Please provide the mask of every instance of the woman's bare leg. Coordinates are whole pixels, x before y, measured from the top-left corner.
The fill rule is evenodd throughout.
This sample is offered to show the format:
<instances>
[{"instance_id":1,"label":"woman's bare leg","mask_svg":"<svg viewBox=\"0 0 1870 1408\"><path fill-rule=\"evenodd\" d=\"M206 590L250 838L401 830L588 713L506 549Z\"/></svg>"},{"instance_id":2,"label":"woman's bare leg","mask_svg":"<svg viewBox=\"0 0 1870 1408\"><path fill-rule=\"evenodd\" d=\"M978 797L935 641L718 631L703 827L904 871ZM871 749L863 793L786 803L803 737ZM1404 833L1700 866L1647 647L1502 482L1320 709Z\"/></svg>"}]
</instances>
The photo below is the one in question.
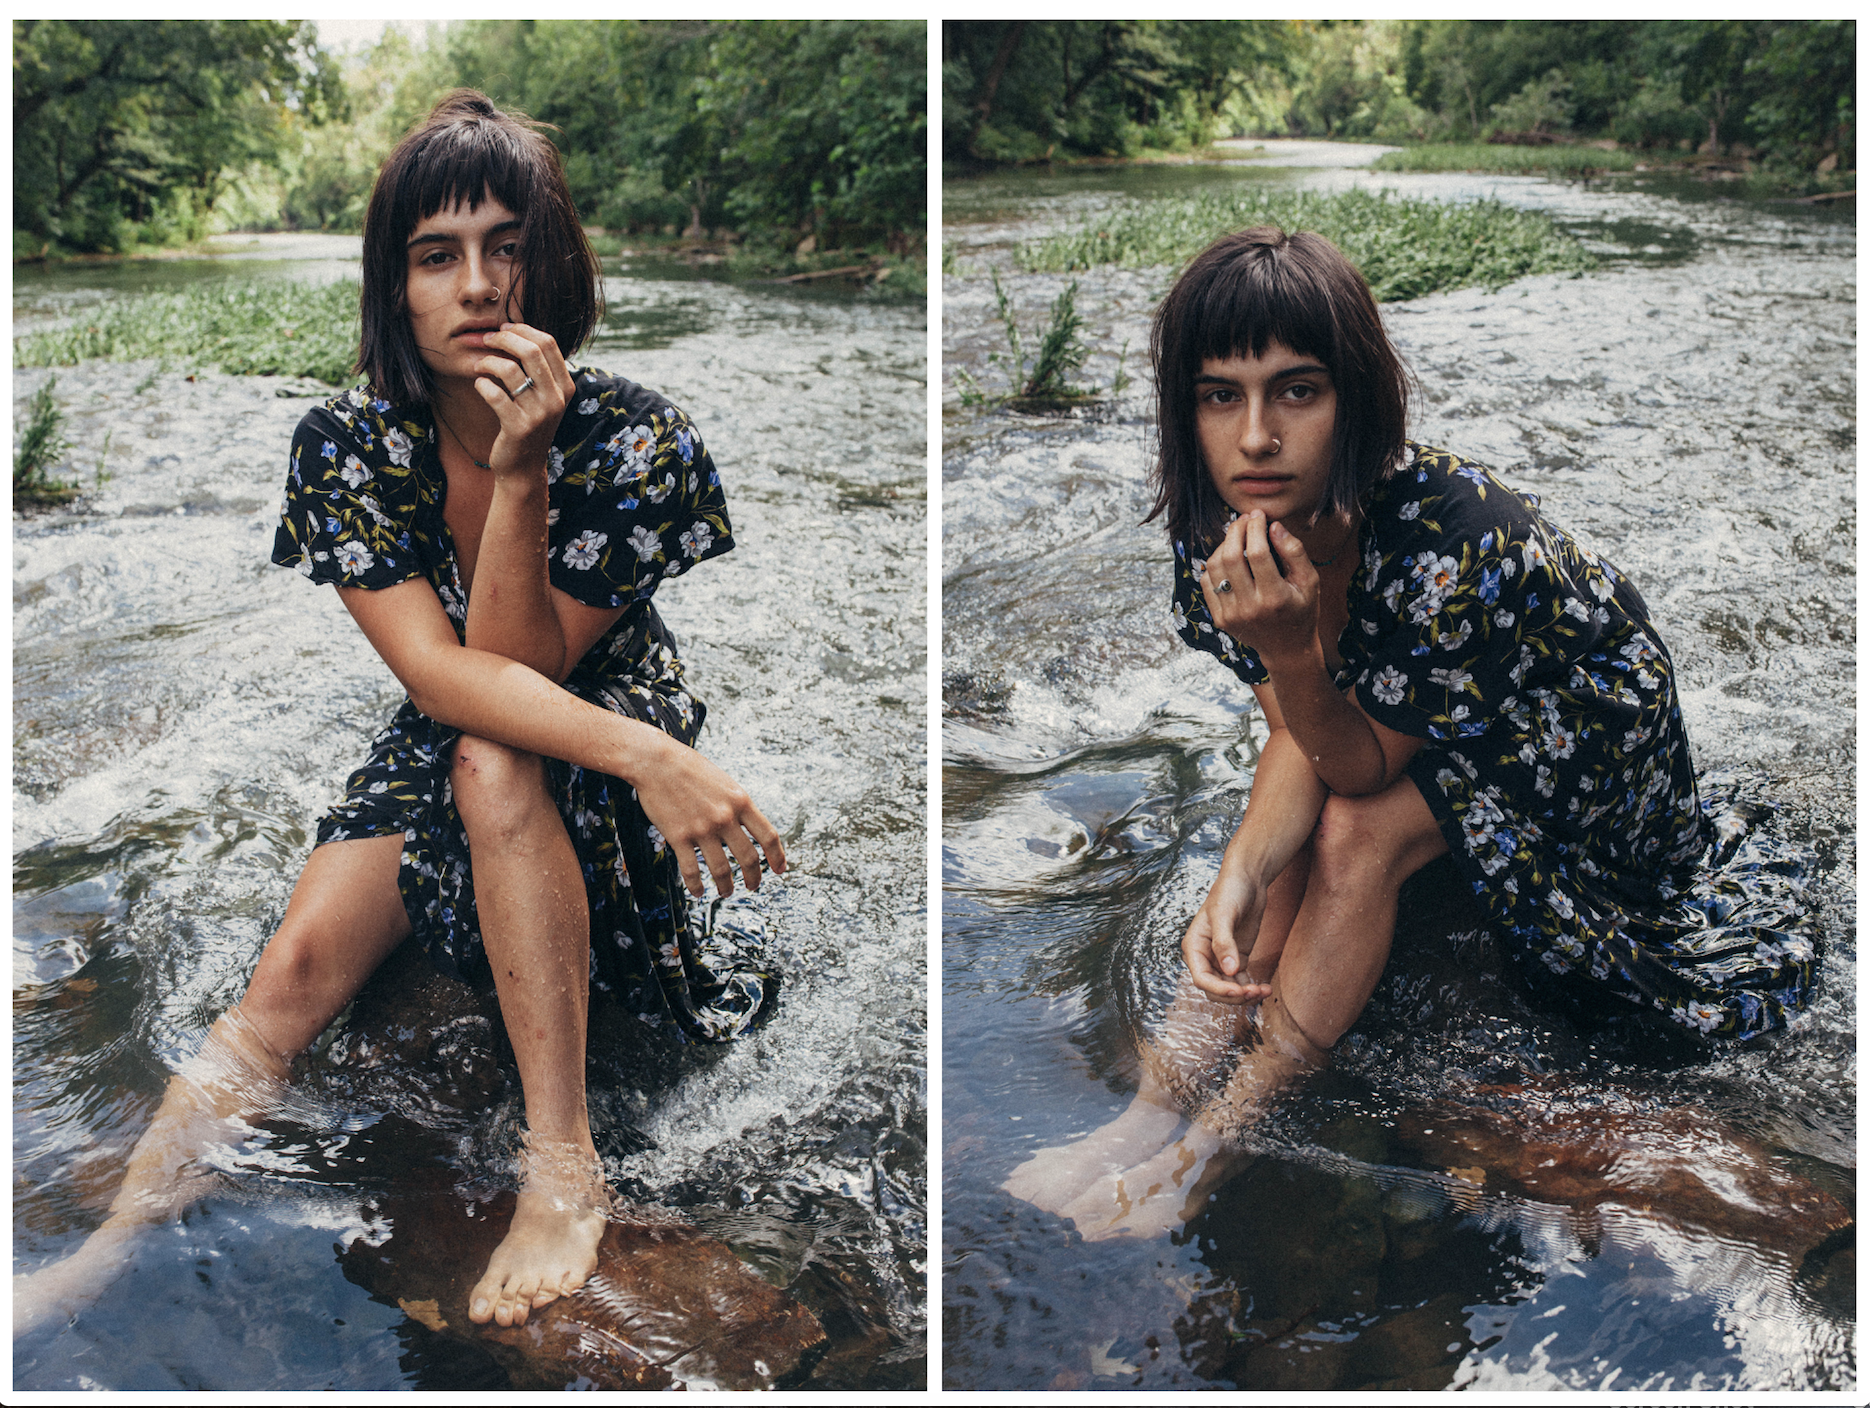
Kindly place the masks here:
<instances>
[{"instance_id":1,"label":"woman's bare leg","mask_svg":"<svg viewBox=\"0 0 1870 1408\"><path fill-rule=\"evenodd\" d=\"M331 843L314 850L241 1002L215 1022L199 1054L172 1078L150 1126L132 1152L108 1219L72 1256L14 1281L14 1331L16 1336L58 1317L68 1316L97 1296L122 1269L140 1233L170 1218L196 1196L199 1154L271 1104L287 1080L291 1059L324 1030L410 929L396 883L403 838L399 835Z\"/></svg>"},{"instance_id":2,"label":"woman's bare leg","mask_svg":"<svg viewBox=\"0 0 1870 1408\"><path fill-rule=\"evenodd\" d=\"M1186 1126L1184 1112L1205 1102L1199 1088L1224 1052L1238 1044L1251 1019L1251 1007L1232 1007L1212 1002L1185 978L1157 1033L1142 1043L1139 1091L1118 1117L1071 1144L1039 1149L1001 1184L1003 1190L1046 1211L1059 1213L1096 1182L1143 1162L1173 1142ZM1253 981L1270 981L1302 902L1312 860L1309 842L1269 887L1260 929L1244 968Z\"/></svg>"},{"instance_id":3,"label":"woman's bare leg","mask_svg":"<svg viewBox=\"0 0 1870 1408\"><path fill-rule=\"evenodd\" d=\"M1402 881L1447 849L1438 826L1414 783L1405 778L1369 797L1328 799L1314 833L1304 897L1272 977L1273 994L1261 1005L1256 1038L1248 1042L1224 1091L1201 1111L1183 1136L1150 1158L1092 1186L1062 1209L1087 1238L1160 1235L1183 1223L1241 1161L1229 1140L1254 1123L1272 1095L1326 1062L1329 1049L1359 1017L1383 972L1393 935L1397 897Z\"/></svg>"},{"instance_id":4,"label":"woman's bare leg","mask_svg":"<svg viewBox=\"0 0 1870 1408\"><path fill-rule=\"evenodd\" d=\"M588 904L582 873L538 756L466 736L457 743L452 776L455 800L467 832L482 936L495 979L502 1015L519 1066L528 1131L522 1183L512 1225L468 1299L471 1320L523 1324L530 1310L578 1289L592 1273L609 1203L590 1129L585 1080L590 941Z\"/></svg>"}]
</instances>

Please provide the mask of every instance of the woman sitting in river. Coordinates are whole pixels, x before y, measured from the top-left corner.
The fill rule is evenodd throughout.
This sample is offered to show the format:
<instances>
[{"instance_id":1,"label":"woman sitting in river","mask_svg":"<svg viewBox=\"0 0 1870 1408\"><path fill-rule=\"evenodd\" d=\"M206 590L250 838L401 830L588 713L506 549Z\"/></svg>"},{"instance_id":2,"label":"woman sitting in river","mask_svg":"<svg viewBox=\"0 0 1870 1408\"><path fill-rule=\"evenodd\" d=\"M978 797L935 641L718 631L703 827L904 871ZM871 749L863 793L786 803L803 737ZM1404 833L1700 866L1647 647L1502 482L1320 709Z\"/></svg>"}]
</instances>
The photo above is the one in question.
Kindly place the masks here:
<instances>
[{"instance_id":1,"label":"woman sitting in river","mask_svg":"<svg viewBox=\"0 0 1870 1408\"><path fill-rule=\"evenodd\" d=\"M589 984L699 1041L726 1041L755 1021L771 996L770 982L689 938L684 891L702 896L698 849L721 895L734 888L732 857L749 889L786 864L778 836L738 784L692 749L704 718L650 599L659 582L733 546L719 478L689 419L652 390L565 361L598 325L597 269L550 142L476 92L455 92L397 147L380 173L366 214L359 369L367 383L308 412L296 433L273 560L337 589L344 606L409 694L332 811L242 1000L216 1023L191 1070L174 1078L103 1225L76 1255L15 1284L15 1331L88 1300L123 1264L131 1237L189 1202L201 1151L258 1109L388 954L412 934L444 968L493 981L521 1080L527 1131L518 1204L509 1231L470 1296L470 1318L507 1325L580 1286L592 1272L609 1202L585 1104L585 1040Z\"/></svg>"},{"instance_id":2,"label":"woman sitting in river","mask_svg":"<svg viewBox=\"0 0 1870 1408\"><path fill-rule=\"evenodd\" d=\"M1320 1065L1369 1002L1388 959L1402 881L1446 853L1523 971L1552 996L1595 990L1627 999L1704 1038L1746 1039L1781 1027L1809 1001L1814 949L1803 937L1718 929L1688 900L1712 837L1698 794L1667 652L1633 583L1481 465L1404 439L1407 378L1360 273L1324 238L1260 227L1218 240L1190 264L1158 311L1152 332L1160 437L1153 518L1165 516L1175 552L1174 620L1185 643L1214 655L1251 686L1268 726L1245 815L1181 944L1190 982L1146 1057L1139 1096L1118 1119L1075 1145L1043 1151L1012 1174L1009 1192L1074 1219L1085 1236L1157 1233L1179 1224L1234 1163L1230 1141L1279 1088ZM1241 1047L1218 1094L1200 1076L1232 1042Z\"/></svg>"}]
</instances>

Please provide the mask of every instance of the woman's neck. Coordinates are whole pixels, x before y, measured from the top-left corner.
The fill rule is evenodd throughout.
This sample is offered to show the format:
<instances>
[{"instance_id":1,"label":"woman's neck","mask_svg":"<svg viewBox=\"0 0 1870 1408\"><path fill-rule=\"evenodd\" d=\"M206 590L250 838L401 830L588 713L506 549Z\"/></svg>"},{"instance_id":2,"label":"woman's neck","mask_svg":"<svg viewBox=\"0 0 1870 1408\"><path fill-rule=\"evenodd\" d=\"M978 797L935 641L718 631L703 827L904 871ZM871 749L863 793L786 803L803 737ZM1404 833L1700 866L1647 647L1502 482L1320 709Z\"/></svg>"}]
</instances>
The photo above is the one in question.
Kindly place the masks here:
<instances>
[{"instance_id":1,"label":"woman's neck","mask_svg":"<svg viewBox=\"0 0 1870 1408\"><path fill-rule=\"evenodd\" d=\"M451 381L437 386L430 400L430 407L438 423L438 442L444 452L454 450L463 453L479 467L491 459L493 444L500 431L500 422L495 412L482 398L471 381L456 385Z\"/></svg>"},{"instance_id":2,"label":"woman's neck","mask_svg":"<svg viewBox=\"0 0 1870 1408\"><path fill-rule=\"evenodd\" d=\"M1285 522L1286 528L1298 537L1314 566L1320 568L1334 565L1346 550L1354 545L1362 517L1360 508L1354 507L1349 514L1323 514L1311 522Z\"/></svg>"}]
</instances>

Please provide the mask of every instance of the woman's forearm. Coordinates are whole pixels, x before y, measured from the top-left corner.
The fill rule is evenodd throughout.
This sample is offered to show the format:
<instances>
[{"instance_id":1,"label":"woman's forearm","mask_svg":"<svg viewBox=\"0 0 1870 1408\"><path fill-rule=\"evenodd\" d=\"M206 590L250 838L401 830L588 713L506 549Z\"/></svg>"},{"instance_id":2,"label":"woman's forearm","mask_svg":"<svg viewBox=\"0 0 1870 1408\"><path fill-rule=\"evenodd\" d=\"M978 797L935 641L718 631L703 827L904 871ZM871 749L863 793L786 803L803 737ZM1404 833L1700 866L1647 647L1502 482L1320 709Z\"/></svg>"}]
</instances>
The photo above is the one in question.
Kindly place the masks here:
<instances>
[{"instance_id":1,"label":"woman's forearm","mask_svg":"<svg viewBox=\"0 0 1870 1408\"><path fill-rule=\"evenodd\" d=\"M529 666L508 657L470 647L443 647L433 653L406 684L418 709L439 722L478 737L615 776L636 785L669 749L683 746L652 725L617 714L578 698Z\"/></svg>"},{"instance_id":2,"label":"woman's forearm","mask_svg":"<svg viewBox=\"0 0 1870 1408\"><path fill-rule=\"evenodd\" d=\"M470 586L466 636L468 646L521 663L552 680L562 679L574 662L566 659L565 634L551 601L547 557L547 488L543 469L529 474L497 475Z\"/></svg>"},{"instance_id":3,"label":"woman's forearm","mask_svg":"<svg viewBox=\"0 0 1870 1408\"><path fill-rule=\"evenodd\" d=\"M1289 864L1311 835L1329 792L1287 727L1275 728L1260 754L1244 819L1227 847L1222 866L1237 868L1266 886Z\"/></svg>"},{"instance_id":4,"label":"woman's forearm","mask_svg":"<svg viewBox=\"0 0 1870 1408\"><path fill-rule=\"evenodd\" d=\"M1314 643L1313 652L1288 659L1265 659L1285 725L1308 765L1328 790L1346 796L1361 796L1380 791L1392 781L1390 762L1367 717L1333 682Z\"/></svg>"}]
</instances>

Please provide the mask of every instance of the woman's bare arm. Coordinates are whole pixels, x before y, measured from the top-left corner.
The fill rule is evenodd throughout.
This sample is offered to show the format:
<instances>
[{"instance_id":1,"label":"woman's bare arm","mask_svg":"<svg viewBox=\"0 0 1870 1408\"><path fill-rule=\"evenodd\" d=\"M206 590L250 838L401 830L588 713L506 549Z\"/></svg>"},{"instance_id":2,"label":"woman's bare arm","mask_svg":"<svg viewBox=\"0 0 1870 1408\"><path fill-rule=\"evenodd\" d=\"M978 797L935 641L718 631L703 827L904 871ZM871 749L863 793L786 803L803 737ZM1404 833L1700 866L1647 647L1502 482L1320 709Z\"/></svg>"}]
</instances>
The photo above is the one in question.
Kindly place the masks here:
<instances>
[{"instance_id":1,"label":"woman's bare arm","mask_svg":"<svg viewBox=\"0 0 1870 1408\"><path fill-rule=\"evenodd\" d=\"M674 849L686 884L697 897L703 893L694 851L699 847L721 894L732 890L725 852L732 852L750 889L759 885L761 851L775 872L785 871L784 849L775 830L740 786L701 755L656 728L580 700L532 668L504 656L460 644L434 590L424 579L415 579L384 589L339 588L340 597L371 643L424 714L468 734L619 777L634 786L645 811ZM567 644L574 660L602 634L604 623L588 618Z\"/></svg>"}]
</instances>

